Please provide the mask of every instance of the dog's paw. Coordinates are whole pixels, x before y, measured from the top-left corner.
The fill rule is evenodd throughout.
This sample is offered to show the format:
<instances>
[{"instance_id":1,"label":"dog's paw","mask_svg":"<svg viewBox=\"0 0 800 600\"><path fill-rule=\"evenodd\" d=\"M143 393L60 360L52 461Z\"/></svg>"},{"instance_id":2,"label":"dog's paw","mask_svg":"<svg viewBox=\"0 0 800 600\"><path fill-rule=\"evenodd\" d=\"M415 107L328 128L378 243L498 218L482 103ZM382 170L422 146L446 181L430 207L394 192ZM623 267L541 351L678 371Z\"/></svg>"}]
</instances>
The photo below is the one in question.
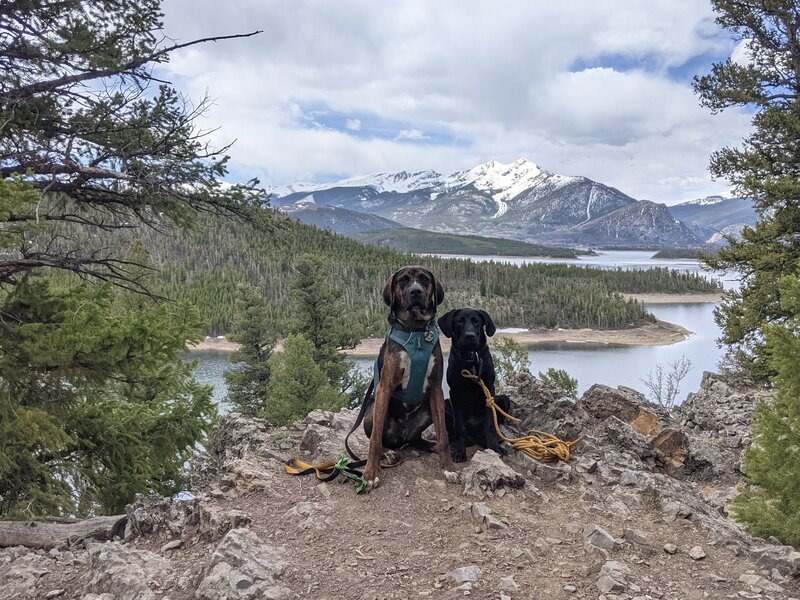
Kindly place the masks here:
<instances>
[{"instance_id":1,"label":"dog's paw","mask_svg":"<svg viewBox=\"0 0 800 600\"><path fill-rule=\"evenodd\" d=\"M488 449L493 451L497 453L497 454L501 456L505 456L508 455L508 451L500 444L496 444L488 445Z\"/></svg>"},{"instance_id":2,"label":"dog's paw","mask_svg":"<svg viewBox=\"0 0 800 600\"><path fill-rule=\"evenodd\" d=\"M365 485L364 492L367 493L378 487L380 480L377 476L373 479L365 479Z\"/></svg>"},{"instance_id":3,"label":"dog's paw","mask_svg":"<svg viewBox=\"0 0 800 600\"><path fill-rule=\"evenodd\" d=\"M461 463L466 462L467 458L466 448L455 448L451 450L451 454L453 461L457 463Z\"/></svg>"}]
</instances>

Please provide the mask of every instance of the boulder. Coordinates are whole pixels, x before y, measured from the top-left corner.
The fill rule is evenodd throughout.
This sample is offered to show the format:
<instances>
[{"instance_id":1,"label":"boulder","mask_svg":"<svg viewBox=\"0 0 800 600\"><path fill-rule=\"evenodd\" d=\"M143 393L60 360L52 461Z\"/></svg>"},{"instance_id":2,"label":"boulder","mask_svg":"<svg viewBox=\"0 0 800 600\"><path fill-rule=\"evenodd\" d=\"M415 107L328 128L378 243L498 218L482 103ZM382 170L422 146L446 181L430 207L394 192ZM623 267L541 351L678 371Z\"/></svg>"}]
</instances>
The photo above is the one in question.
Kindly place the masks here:
<instances>
[{"instance_id":1,"label":"boulder","mask_svg":"<svg viewBox=\"0 0 800 600\"><path fill-rule=\"evenodd\" d=\"M110 594L117 600L154 600L158 597L149 584L166 576L171 563L166 559L146 550L140 550L114 541L100 544L91 544L88 549L91 568L91 577L83 593L88 594Z\"/></svg>"},{"instance_id":2,"label":"boulder","mask_svg":"<svg viewBox=\"0 0 800 600\"><path fill-rule=\"evenodd\" d=\"M605 530L593 523L585 525L583 533L585 543L590 546L606 550L614 550L618 545L618 543L612 535Z\"/></svg>"},{"instance_id":3,"label":"boulder","mask_svg":"<svg viewBox=\"0 0 800 600\"><path fill-rule=\"evenodd\" d=\"M42 555L21 546L0 550L0 598L4 600L35 598L40 596L35 587L40 578L50 573L54 562L49 557Z\"/></svg>"},{"instance_id":4,"label":"boulder","mask_svg":"<svg viewBox=\"0 0 800 600\"><path fill-rule=\"evenodd\" d=\"M563 439L571 440L580 436L588 417L574 399L564 396L563 390L554 384L538 378L525 370L512 374L502 385L502 391L510 397L512 404L511 413L522 420L512 426L523 433L533 429L549 432Z\"/></svg>"},{"instance_id":5,"label":"boulder","mask_svg":"<svg viewBox=\"0 0 800 600\"><path fill-rule=\"evenodd\" d=\"M464 493L471 496L477 496L480 500L485 496L487 491L494 491L501 487L522 488L525 484L525 478L503 462L499 455L490 450L482 450L474 454L469 464L461 472L465 486Z\"/></svg>"},{"instance_id":6,"label":"boulder","mask_svg":"<svg viewBox=\"0 0 800 600\"><path fill-rule=\"evenodd\" d=\"M197 598L208 600L249 600L257 598L279 599L292 596L292 592L277 583L285 571L286 566L276 549L261 542L255 533L248 529L236 528L228 532L212 554L209 570L198 586L195 594Z\"/></svg>"}]
</instances>

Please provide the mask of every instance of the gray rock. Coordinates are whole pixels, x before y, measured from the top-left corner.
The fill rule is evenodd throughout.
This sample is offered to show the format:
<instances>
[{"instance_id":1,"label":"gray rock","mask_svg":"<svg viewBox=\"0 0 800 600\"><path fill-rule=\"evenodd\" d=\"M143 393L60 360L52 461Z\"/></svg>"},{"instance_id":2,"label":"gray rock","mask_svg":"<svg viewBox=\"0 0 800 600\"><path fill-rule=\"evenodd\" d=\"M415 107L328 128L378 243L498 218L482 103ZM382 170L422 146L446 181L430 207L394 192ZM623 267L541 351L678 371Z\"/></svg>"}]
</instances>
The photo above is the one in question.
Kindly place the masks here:
<instances>
[{"instance_id":1,"label":"gray rock","mask_svg":"<svg viewBox=\"0 0 800 600\"><path fill-rule=\"evenodd\" d=\"M663 546L664 551L668 554L673 555L677 552L677 546L673 544L669 543L668 543Z\"/></svg>"},{"instance_id":2,"label":"gray rock","mask_svg":"<svg viewBox=\"0 0 800 600\"><path fill-rule=\"evenodd\" d=\"M785 590L780 586L770 581L765 578L753 573L744 573L739 576L738 581L752 587L759 588L764 591L781 593Z\"/></svg>"},{"instance_id":3,"label":"gray rock","mask_svg":"<svg viewBox=\"0 0 800 600\"><path fill-rule=\"evenodd\" d=\"M658 452L649 442L645 437L637 432L627 423L612 415L607 418L603 423L606 437L615 447L619 451L626 452L644 462L651 468L657 467L663 462L661 457Z\"/></svg>"},{"instance_id":4,"label":"gray rock","mask_svg":"<svg viewBox=\"0 0 800 600\"><path fill-rule=\"evenodd\" d=\"M25 548L11 548L3 552L5 558L10 559L8 563L0 562L0 599L7 600L37 597L36 585L40 578L51 572L52 559L35 553Z\"/></svg>"},{"instance_id":5,"label":"gray rock","mask_svg":"<svg viewBox=\"0 0 800 600\"><path fill-rule=\"evenodd\" d=\"M470 565L472 566L460 567L455 569L447 574L446 576L459 584L470 582L475 582L479 580L482 574L481 569L475 565Z\"/></svg>"},{"instance_id":6,"label":"gray rock","mask_svg":"<svg viewBox=\"0 0 800 600\"><path fill-rule=\"evenodd\" d=\"M482 450L474 454L469 464L461 472L465 484L464 493L468 495L476 496L481 500L485 495L486 490L493 491L501 487L522 488L525 484L525 478L505 464L497 454L490 450Z\"/></svg>"},{"instance_id":7,"label":"gray rock","mask_svg":"<svg viewBox=\"0 0 800 600\"><path fill-rule=\"evenodd\" d=\"M517 592L520 588L512 576L508 576L500 579L498 582L497 588L501 591L510 592Z\"/></svg>"},{"instance_id":8,"label":"gray rock","mask_svg":"<svg viewBox=\"0 0 800 600\"><path fill-rule=\"evenodd\" d=\"M157 596L147 583L159 579L167 574L171 564L168 560L149 551L137 549L117 542L107 542L100 544L91 544L88 549L91 567L91 577L84 591L88 594L110 594L118 600L155 600Z\"/></svg>"},{"instance_id":9,"label":"gray rock","mask_svg":"<svg viewBox=\"0 0 800 600\"><path fill-rule=\"evenodd\" d=\"M790 546L763 546L751 550L748 557L751 561L755 562L756 566L770 570L776 569L781 575L791 577L800 575L800 553Z\"/></svg>"},{"instance_id":10,"label":"gray rock","mask_svg":"<svg viewBox=\"0 0 800 600\"><path fill-rule=\"evenodd\" d=\"M601 548L607 550L612 550L617 546L617 542L612 535L597 525L595 524L587 524L584 528L584 537L585 543L597 548Z\"/></svg>"},{"instance_id":11,"label":"gray rock","mask_svg":"<svg viewBox=\"0 0 800 600\"><path fill-rule=\"evenodd\" d=\"M707 556L704 550L701 546L694 546L689 550L688 555L694 560L701 560Z\"/></svg>"},{"instance_id":12,"label":"gray rock","mask_svg":"<svg viewBox=\"0 0 800 600\"><path fill-rule=\"evenodd\" d=\"M661 506L662 518L665 522L673 522L679 518L688 518L693 514L691 509L683 504L675 500L668 498L662 499Z\"/></svg>"},{"instance_id":13,"label":"gray rock","mask_svg":"<svg viewBox=\"0 0 800 600\"><path fill-rule=\"evenodd\" d=\"M228 532L212 554L209 571L200 583L196 591L196 597L207 600L251 600L257 598L279 599L291 596L290 590L280 586L277 582L285 571L286 566L276 549L261 542L255 533L248 529L238 528Z\"/></svg>"},{"instance_id":14,"label":"gray rock","mask_svg":"<svg viewBox=\"0 0 800 600\"><path fill-rule=\"evenodd\" d=\"M535 463L532 470L536 477L546 482L553 482L558 480L569 481L572 471L572 467L568 464L562 462L550 463L544 463L533 461L531 462Z\"/></svg>"},{"instance_id":15,"label":"gray rock","mask_svg":"<svg viewBox=\"0 0 800 600\"><path fill-rule=\"evenodd\" d=\"M529 372L523 370L513 374L502 382L502 393L508 394L512 398L513 414L522 420L516 426L518 430L523 432L533 429L545 431L567 440L572 440L579 437L589 417L577 404L575 400L564 396L563 391L557 386L536 377Z\"/></svg>"},{"instance_id":16,"label":"gray rock","mask_svg":"<svg viewBox=\"0 0 800 600\"><path fill-rule=\"evenodd\" d=\"M629 469L625 469L621 474L619 480L620 485L625 486L629 486L633 487L639 485L639 479L638 474L634 471Z\"/></svg>"},{"instance_id":17,"label":"gray rock","mask_svg":"<svg viewBox=\"0 0 800 600\"><path fill-rule=\"evenodd\" d=\"M632 544L635 549L640 552L649 553L653 551L653 544L652 542L646 533L636 529L629 529L625 528L623 535L623 538L627 541Z\"/></svg>"},{"instance_id":18,"label":"gray rock","mask_svg":"<svg viewBox=\"0 0 800 600\"><path fill-rule=\"evenodd\" d=\"M181 547L183 543L181 539L177 539L166 543L166 544L162 545L161 550L163 552L165 552L177 549Z\"/></svg>"},{"instance_id":19,"label":"gray rock","mask_svg":"<svg viewBox=\"0 0 800 600\"><path fill-rule=\"evenodd\" d=\"M170 499L159 495L155 494L137 497L135 501L124 508L128 519L128 525L135 535L147 535L155 533L164 532L174 535L179 534L183 527L185 514L179 505Z\"/></svg>"},{"instance_id":20,"label":"gray rock","mask_svg":"<svg viewBox=\"0 0 800 600\"><path fill-rule=\"evenodd\" d=\"M471 513L473 520L480 524L484 525L489 529L504 529L508 526L496 516L495 516L490 508L484 504L479 502L471 503Z\"/></svg>"},{"instance_id":21,"label":"gray rock","mask_svg":"<svg viewBox=\"0 0 800 600\"><path fill-rule=\"evenodd\" d=\"M596 582L597 589L602 593L622 592L626 590L626 585L609 577L606 575L601 575Z\"/></svg>"},{"instance_id":22,"label":"gray rock","mask_svg":"<svg viewBox=\"0 0 800 600\"><path fill-rule=\"evenodd\" d=\"M624 592L628 585L627 578L630 574L630 570L625 564L618 561L606 561L600 571L600 576L596 583L598 590L602 593L609 593Z\"/></svg>"}]
</instances>

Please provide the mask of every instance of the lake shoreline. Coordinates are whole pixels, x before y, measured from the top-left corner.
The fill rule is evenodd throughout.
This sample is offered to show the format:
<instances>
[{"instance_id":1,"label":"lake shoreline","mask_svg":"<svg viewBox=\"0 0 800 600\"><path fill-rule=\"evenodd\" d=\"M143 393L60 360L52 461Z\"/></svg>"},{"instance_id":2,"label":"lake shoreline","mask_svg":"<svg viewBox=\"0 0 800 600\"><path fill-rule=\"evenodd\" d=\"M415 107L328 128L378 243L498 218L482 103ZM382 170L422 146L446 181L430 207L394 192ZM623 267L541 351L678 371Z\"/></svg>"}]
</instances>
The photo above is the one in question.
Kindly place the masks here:
<instances>
[{"instance_id":1,"label":"lake shoreline","mask_svg":"<svg viewBox=\"0 0 800 600\"><path fill-rule=\"evenodd\" d=\"M629 329L607 330L579 329L538 329L516 333L504 333L500 331L498 335L510 337L524 346L533 346L550 343L600 344L622 346L648 346L673 344L686 339L694 333L676 324L659 321L657 323ZM723 296L722 292L674 294L659 293L623 294L624 297L638 300L646 304L678 304L713 303L720 302ZM198 344L189 346L189 351L204 351L233 352L240 348L238 344L223 338L207 338ZM376 357L384 338L366 338L356 348L345 350L346 354L355 358ZM449 351L449 340L442 336L442 345L445 352Z\"/></svg>"},{"instance_id":2,"label":"lake shoreline","mask_svg":"<svg viewBox=\"0 0 800 600\"><path fill-rule=\"evenodd\" d=\"M723 291L717 291L715 292L678 294L658 293L622 294L626 299L634 299L647 304L679 304L718 303L723 299Z\"/></svg>"},{"instance_id":3,"label":"lake shoreline","mask_svg":"<svg viewBox=\"0 0 800 600\"><path fill-rule=\"evenodd\" d=\"M634 328L611 330L579 329L541 329L510 333L499 330L495 337L509 337L525 347L551 343L598 344L613 346L642 346L667 345L682 342L694 333L679 325L662 321L657 322ZM345 355L355 358L367 358L376 357L385 338L366 338L356 348L344 350ZM211 351L222 352L232 352L238 350L239 344L225 339L209 338L198 344L188 347L191 352ZM450 348L450 340L442 336L441 340L443 352L448 353Z\"/></svg>"}]
</instances>

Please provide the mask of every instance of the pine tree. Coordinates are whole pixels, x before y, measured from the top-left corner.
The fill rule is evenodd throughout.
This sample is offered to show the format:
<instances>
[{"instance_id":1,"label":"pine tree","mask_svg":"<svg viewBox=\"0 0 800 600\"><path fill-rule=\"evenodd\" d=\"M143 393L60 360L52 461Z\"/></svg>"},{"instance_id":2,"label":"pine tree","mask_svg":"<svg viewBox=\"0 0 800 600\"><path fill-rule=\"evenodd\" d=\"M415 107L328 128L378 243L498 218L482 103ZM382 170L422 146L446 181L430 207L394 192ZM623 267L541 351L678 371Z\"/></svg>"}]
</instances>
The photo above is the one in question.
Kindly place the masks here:
<instances>
[{"instance_id":1,"label":"pine tree","mask_svg":"<svg viewBox=\"0 0 800 600\"><path fill-rule=\"evenodd\" d=\"M234 333L228 337L233 341L239 343L239 349L231 355L230 361L239 365L234 369L225 373L225 379L228 386L227 402L233 405L234 409L248 415L255 415L262 411L267 404L268 386L271 371L269 362L276 339L269 316L269 306L260 293L252 286L243 284L237 287L234 308Z\"/></svg>"},{"instance_id":2,"label":"pine tree","mask_svg":"<svg viewBox=\"0 0 800 600\"><path fill-rule=\"evenodd\" d=\"M148 247L134 242L152 232L189 226L202 211L232 217L251 215L251 209L262 204L264 195L255 182L229 187L221 185L228 156L211 146L194 124L208 102L193 104L153 72L175 50L198 42L169 45L163 31L159 0L123 0L108 2L0 2L0 369L0 517L119 512L138 493L173 493L181 488L184 462L207 432L215 412L209 388L191 379L192 366L181 360L188 341L197 341L201 324L196 310L183 302L159 303ZM114 235L110 244L102 235Z\"/></svg>"},{"instance_id":3,"label":"pine tree","mask_svg":"<svg viewBox=\"0 0 800 600\"><path fill-rule=\"evenodd\" d=\"M182 304L148 304L141 308L110 287L75 286L57 290L44 278L26 278L13 288L1 306L0 335L0 516L33 516L41 514L86 514L94 512L118 514L137 493L159 492L168 495L182 489L184 463L209 430L215 411L209 386L198 385L192 378L192 366L182 360L186 340L197 341L198 321L196 310Z\"/></svg>"},{"instance_id":4,"label":"pine tree","mask_svg":"<svg viewBox=\"0 0 800 600\"><path fill-rule=\"evenodd\" d=\"M740 148L724 148L712 156L711 173L729 179L741 194L752 196L760 217L754 227L743 230L741 240L731 239L727 247L705 261L714 268L736 269L743 277L741 290L729 294L717 316L724 330L723 341L730 344L747 370L758 377L771 379L778 391L775 402L758 405L754 413L754 441L746 451L743 466L747 484L733 503L734 513L756 535L775 535L787 543L800 544L800 379L796 363L800 352L800 286L797 275L800 268L800 142L800 4L795 0L713 0L719 24L735 33L746 45L749 57L747 64L727 63L714 65L709 75L695 79L695 88L705 105L716 111L733 106L749 106L754 112L753 131Z\"/></svg>"},{"instance_id":5,"label":"pine tree","mask_svg":"<svg viewBox=\"0 0 800 600\"><path fill-rule=\"evenodd\" d=\"M297 257L293 264L295 277L291 285L290 299L294 315L288 326L289 335L300 335L310 341L313 347L313 360L325 373L329 382L341 392L347 394L351 404L356 404L365 393L369 380L340 352L340 348L353 347L361 337L358 332L364 329L353 322L341 303L342 291L338 288L329 285L327 281L328 261L321 256L305 253Z\"/></svg>"},{"instance_id":6,"label":"pine tree","mask_svg":"<svg viewBox=\"0 0 800 600\"><path fill-rule=\"evenodd\" d=\"M764 326L765 348L770 368L776 373L775 382L779 392L773 403L761 403L754 411L753 442L745 452L743 470L747 484L733 501L733 511L736 519L746 523L752 534L764 537L774 536L786 543L800 548L800 371L797 367L800 354L800 269L797 275L782 277L780 284L780 300L782 309L795 315L785 323Z\"/></svg>"},{"instance_id":7,"label":"pine tree","mask_svg":"<svg viewBox=\"0 0 800 600\"><path fill-rule=\"evenodd\" d=\"M765 346L759 332L763 323L779 322L793 315L779 303L778 287L781 276L793 272L800 257L800 142L800 108L797 101L800 88L800 6L796 0L712 0L719 24L730 31L746 45L748 60L746 64L729 61L713 66L710 74L695 78L694 86L703 104L715 112L737 106L745 106L754 111L753 132L739 148L723 148L712 156L710 167L712 174L729 180L740 195L751 197L760 217L755 226L744 228L740 239L729 239L729 246L704 260L714 269L735 269L743 278L741 288L728 294L716 316L723 328L723 341L733 346L733 350L751 371L761 377L769 375L770 370L764 354Z\"/></svg>"},{"instance_id":8,"label":"pine tree","mask_svg":"<svg viewBox=\"0 0 800 600\"><path fill-rule=\"evenodd\" d=\"M286 425L303 418L313 409L337 410L346 405L347 398L332 385L325 370L315 359L315 347L312 341L301 335L289 335L284 342L282 352L275 353L269 360L271 376L267 386L269 400L261 415L275 425Z\"/></svg>"}]
</instances>

